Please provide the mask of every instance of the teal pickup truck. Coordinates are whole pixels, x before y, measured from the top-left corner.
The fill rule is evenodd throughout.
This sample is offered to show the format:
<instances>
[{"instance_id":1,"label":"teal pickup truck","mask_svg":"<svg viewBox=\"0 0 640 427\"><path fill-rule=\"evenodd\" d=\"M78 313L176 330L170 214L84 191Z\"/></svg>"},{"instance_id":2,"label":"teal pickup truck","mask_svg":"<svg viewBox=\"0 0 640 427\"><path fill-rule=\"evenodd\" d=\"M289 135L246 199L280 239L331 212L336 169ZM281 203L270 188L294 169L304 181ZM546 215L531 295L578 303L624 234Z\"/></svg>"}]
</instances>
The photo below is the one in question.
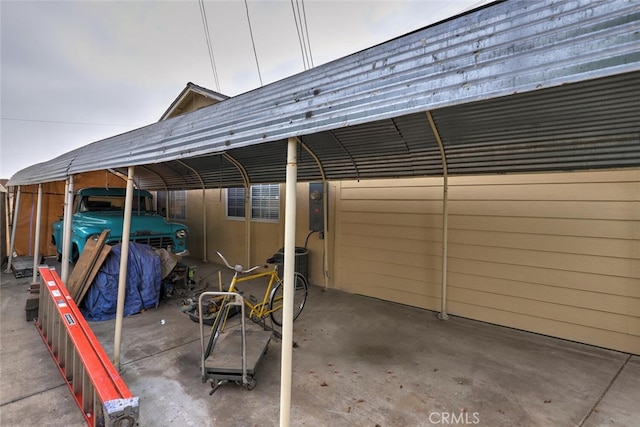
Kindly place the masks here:
<instances>
[{"instance_id":1,"label":"teal pickup truck","mask_svg":"<svg viewBox=\"0 0 640 427\"><path fill-rule=\"evenodd\" d=\"M88 239L97 238L105 228L111 231L106 244L115 244L121 242L124 217L124 212L126 189L122 188L86 188L80 190L75 194L72 211L71 240L72 247L70 256L72 261L76 262ZM155 212L151 193L143 190L134 190L130 231L130 241L146 244L156 248L170 248L173 253L183 256L188 255L186 240L188 232L188 226L175 222L170 222ZM52 242L56 247L59 259L61 259L63 238L63 220L52 223Z\"/></svg>"}]
</instances>

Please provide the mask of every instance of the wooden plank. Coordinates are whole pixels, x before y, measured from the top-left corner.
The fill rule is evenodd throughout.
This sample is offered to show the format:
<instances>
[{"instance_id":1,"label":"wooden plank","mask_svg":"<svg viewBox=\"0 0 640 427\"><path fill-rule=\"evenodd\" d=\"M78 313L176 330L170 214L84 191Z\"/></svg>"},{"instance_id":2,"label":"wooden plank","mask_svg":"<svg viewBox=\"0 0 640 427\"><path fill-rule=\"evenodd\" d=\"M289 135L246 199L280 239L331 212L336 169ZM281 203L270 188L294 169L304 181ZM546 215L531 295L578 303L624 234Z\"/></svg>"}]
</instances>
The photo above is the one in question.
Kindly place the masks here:
<instances>
[{"instance_id":1,"label":"wooden plank","mask_svg":"<svg viewBox=\"0 0 640 427\"><path fill-rule=\"evenodd\" d=\"M75 296L81 285L82 281L95 250L96 252L97 242L91 239L87 241L87 242L67 281L66 286L71 296L75 298Z\"/></svg>"},{"instance_id":2,"label":"wooden plank","mask_svg":"<svg viewBox=\"0 0 640 427\"><path fill-rule=\"evenodd\" d=\"M67 282L67 288L70 294L77 303L77 296L84 286L91 271L104 246L110 230L103 230L97 241L90 239L87 242Z\"/></svg>"},{"instance_id":3,"label":"wooden plank","mask_svg":"<svg viewBox=\"0 0 640 427\"><path fill-rule=\"evenodd\" d=\"M111 250L111 246L107 245L104 245L97 258L94 265L86 279L83 285L79 290L78 296L73 300L79 305L92 283L99 270L106 259L108 255Z\"/></svg>"}]
</instances>

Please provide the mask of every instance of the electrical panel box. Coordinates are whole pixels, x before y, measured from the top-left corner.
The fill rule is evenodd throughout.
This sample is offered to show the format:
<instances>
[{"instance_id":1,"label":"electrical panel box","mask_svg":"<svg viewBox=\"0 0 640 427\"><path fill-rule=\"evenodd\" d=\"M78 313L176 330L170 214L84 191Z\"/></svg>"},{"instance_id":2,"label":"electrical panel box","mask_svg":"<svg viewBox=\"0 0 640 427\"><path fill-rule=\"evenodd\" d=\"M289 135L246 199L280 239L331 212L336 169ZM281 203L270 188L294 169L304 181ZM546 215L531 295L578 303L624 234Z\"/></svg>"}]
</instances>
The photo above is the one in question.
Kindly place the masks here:
<instances>
[{"instance_id":1,"label":"electrical panel box","mask_svg":"<svg viewBox=\"0 0 640 427\"><path fill-rule=\"evenodd\" d=\"M323 183L309 183L309 231L317 231L322 233L324 230L324 199L326 196L324 189ZM321 233L321 238L325 237Z\"/></svg>"}]
</instances>

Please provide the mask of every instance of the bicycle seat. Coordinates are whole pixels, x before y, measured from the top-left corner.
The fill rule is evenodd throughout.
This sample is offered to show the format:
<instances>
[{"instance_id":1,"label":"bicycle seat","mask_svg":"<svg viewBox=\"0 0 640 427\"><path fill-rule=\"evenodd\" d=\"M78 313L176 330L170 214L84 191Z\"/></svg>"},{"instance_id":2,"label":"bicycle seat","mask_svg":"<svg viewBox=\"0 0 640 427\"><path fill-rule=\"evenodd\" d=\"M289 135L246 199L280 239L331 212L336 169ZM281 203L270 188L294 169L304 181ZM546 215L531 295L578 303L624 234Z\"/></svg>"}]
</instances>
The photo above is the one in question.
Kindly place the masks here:
<instances>
[{"instance_id":1,"label":"bicycle seat","mask_svg":"<svg viewBox=\"0 0 640 427\"><path fill-rule=\"evenodd\" d=\"M282 253L276 253L270 258L266 261L266 263L271 264L283 264L284 262L284 254Z\"/></svg>"}]
</instances>

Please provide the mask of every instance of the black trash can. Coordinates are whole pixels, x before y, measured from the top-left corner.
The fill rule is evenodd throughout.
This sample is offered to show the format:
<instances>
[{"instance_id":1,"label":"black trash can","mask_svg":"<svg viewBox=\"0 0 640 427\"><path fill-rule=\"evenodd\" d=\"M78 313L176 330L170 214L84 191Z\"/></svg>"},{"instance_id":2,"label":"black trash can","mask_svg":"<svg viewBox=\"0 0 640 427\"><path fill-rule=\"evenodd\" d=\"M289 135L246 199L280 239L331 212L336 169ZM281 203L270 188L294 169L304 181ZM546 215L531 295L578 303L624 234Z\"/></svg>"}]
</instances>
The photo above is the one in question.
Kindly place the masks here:
<instances>
[{"instance_id":1,"label":"black trash can","mask_svg":"<svg viewBox=\"0 0 640 427\"><path fill-rule=\"evenodd\" d=\"M308 250L303 247L295 247L295 272L301 274L308 282ZM284 264L278 264L278 268L279 276L282 278L284 274ZM278 252L280 254L284 257L284 248L280 248Z\"/></svg>"}]
</instances>

